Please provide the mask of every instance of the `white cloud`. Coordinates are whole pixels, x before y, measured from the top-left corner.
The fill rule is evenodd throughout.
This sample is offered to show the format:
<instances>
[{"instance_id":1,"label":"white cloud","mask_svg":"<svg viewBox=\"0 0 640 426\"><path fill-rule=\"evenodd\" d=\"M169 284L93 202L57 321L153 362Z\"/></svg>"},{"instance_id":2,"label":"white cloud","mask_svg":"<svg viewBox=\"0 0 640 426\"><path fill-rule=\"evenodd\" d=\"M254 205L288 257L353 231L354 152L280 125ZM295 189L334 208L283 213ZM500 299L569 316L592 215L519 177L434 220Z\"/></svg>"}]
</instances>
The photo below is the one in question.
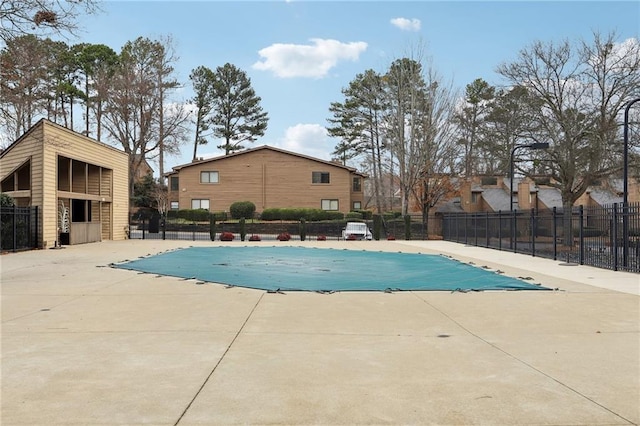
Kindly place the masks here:
<instances>
[{"instance_id":1,"label":"white cloud","mask_svg":"<svg viewBox=\"0 0 640 426\"><path fill-rule=\"evenodd\" d=\"M333 143L327 133L326 128L318 124L297 124L286 129L284 137L275 144L275 146L282 149L300 154L311 156L320 159L328 161L331 159L331 153L334 149Z\"/></svg>"},{"instance_id":2,"label":"white cloud","mask_svg":"<svg viewBox=\"0 0 640 426\"><path fill-rule=\"evenodd\" d=\"M313 43L309 45L287 44L277 43L262 49L258 53L262 59L254 64L253 69L271 71L277 76L282 78L303 77L321 78L327 75L330 69L336 66L339 61L344 60L357 61L360 54L366 50L368 44L364 42L357 42L343 43L336 40L316 38L309 40Z\"/></svg>"},{"instance_id":3,"label":"white cloud","mask_svg":"<svg viewBox=\"0 0 640 426\"><path fill-rule=\"evenodd\" d=\"M391 24L405 31L419 31L421 27L421 21L418 19L409 19L400 17L398 18L394 18L390 20Z\"/></svg>"}]
</instances>

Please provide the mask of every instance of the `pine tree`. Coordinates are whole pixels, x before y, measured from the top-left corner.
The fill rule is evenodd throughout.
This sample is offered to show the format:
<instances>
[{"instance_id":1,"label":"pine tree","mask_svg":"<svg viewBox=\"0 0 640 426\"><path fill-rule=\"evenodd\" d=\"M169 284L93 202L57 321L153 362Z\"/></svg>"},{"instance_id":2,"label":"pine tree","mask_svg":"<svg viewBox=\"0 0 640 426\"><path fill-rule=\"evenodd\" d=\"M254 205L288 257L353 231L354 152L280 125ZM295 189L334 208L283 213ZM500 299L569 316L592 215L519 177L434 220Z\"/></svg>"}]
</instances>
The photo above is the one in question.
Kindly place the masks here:
<instances>
[{"instance_id":1,"label":"pine tree","mask_svg":"<svg viewBox=\"0 0 640 426\"><path fill-rule=\"evenodd\" d=\"M261 98L257 96L246 73L228 62L224 66L216 68L213 86L213 97L214 113L210 121L214 136L224 140L224 144L218 146L219 149L223 149L226 155L245 148L240 144L244 142L253 142L259 136L263 136L267 127L268 117L260 105Z\"/></svg>"}]
</instances>

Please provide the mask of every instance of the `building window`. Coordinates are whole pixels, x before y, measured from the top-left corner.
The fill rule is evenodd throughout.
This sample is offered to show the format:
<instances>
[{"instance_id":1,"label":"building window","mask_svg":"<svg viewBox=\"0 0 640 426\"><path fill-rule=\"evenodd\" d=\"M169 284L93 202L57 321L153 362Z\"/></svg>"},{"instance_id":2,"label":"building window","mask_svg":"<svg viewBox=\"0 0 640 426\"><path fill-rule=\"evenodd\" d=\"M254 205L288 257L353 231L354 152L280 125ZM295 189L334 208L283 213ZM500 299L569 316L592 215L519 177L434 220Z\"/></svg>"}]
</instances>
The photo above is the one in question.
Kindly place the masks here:
<instances>
[{"instance_id":1,"label":"building window","mask_svg":"<svg viewBox=\"0 0 640 426\"><path fill-rule=\"evenodd\" d=\"M353 211L357 211L362 209L362 205L360 201L356 201L354 202L353 203Z\"/></svg>"},{"instance_id":2,"label":"building window","mask_svg":"<svg viewBox=\"0 0 640 426\"><path fill-rule=\"evenodd\" d=\"M209 210L209 200L207 199L193 199L191 203L192 209L202 209Z\"/></svg>"},{"instance_id":3,"label":"building window","mask_svg":"<svg viewBox=\"0 0 640 426\"><path fill-rule=\"evenodd\" d=\"M354 192L361 192L361 178L359 177L353 177L353 181L352 190Z\"/></svg>"},{"instance_id":4,"label":"building window","mask_svg":"<svg viewBox=\"0 0 640 426\"><path fill-rule=\"evenodd\" d=\"M219 175L217 171L204 171L200 173L200 182L203 183L218 183L219 181Z\"/></svg>"},{"instance_id":5,"label":"building window","mask_svg":"<svg viewBox=\"0 0 640 426\"><path fill-rule=\"evenodd\" d=\"M330 182L330 173L328 172L312 172L312 183L315 184L329 184Z\"/></svg>"},{"instance_id":6,"label":"building window","mask_svg":"<svg viewBox=\"0 0 640 426\"><path fill-rule=\"evenodd\" d=\"M170 209L173 210L178 210L179 208L179 202L175 201L172 201L170 204Z\"/></svg>"},{"instance_id":7,"label":"building window","mask_svg":"<svg viewBox=\"0 0 640 426\"><path fill-rule=\"evenodd\" d=\"M322 210L326 210L337 211L339 208L338 200L336 199L324 199L322 200L321 201L321 208Z\"/></svg>"},{"instance_id":8,"label":"building window","mask_svg":"<svg viewBox=\"0 0 640 426\"><path fill-rule=\"evenodd\" d=\"M173 191L179 191L179 178L176 176L171 176L170 179L170 190Z\"/></svg>"},{"instance_id":9,"label":"building window","mask_svg":"<svg viewBox=\"0 0 640 426\"><path fill-rule=\"evenodd\" d=\"M472 192L471 195L471 202L473 203L477 203L479 198L479 193L475 192Z\"/></svg>"}]
</instances>

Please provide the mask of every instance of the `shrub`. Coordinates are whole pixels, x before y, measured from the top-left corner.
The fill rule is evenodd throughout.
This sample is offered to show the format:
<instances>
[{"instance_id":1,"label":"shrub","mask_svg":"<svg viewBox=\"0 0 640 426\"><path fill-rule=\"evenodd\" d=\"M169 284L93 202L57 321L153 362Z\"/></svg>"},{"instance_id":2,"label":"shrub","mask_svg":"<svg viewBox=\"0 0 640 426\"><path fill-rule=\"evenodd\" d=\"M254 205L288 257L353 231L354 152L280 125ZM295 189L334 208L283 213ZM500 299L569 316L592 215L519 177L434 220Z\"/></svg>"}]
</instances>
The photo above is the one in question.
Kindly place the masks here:
<instances>
[{"instance_id":1,"label":"shrub","mask_svg":"<svg viewBox=\"0 0 640 426\"><path fill-rule=\"evenodd\" d=\"M256 210L255 204L249 201L241 201L239 202L234 202L230 207L230 213L232 218L234 219L249 218L253 218Z\"/></svg>"},{"instance_id":2,"label":"shrub","mask_svg":"<svg viewBox=\"0 0 640 426\"><path fill-rule=\"evenodd\" d=\"M342 212L334 211L327 211L319 209L303 208L270 208L264 210L261 214L260 218L265 221L285 220L288 221L298 221L302 218L308 221L335 220L339 220L344 219L344 215Z\"/></svg>"},{"instance_id":3,"label":"shrub","mask_svg":"<svg viewBox=\"0 0 640 426\"><path fill-rule=\"evenodd\" d=\"M373 218L373 211L367 210L356 210L361 213L364 220L372 220Z\"/></svg>"},{"instance_id":4,"label":"shrub","mask_svg":"<svg viewBox=\"0 0 640 426\"><path fill-rule=\"evenodd\" d=\"M222 232L220 235L220 241L233 241L234 237L234 234L230 232Z\"/></svg>"},{"instance_id":5,"label":"shrub","mask_svg":"<svg viewBox=\"0 0 640 426\"><path fill-rule=\"evenodd\" d=\"M183 219L188 221L197 222L204 222L209 221L210 213L208 210L202 209L184 209L176 211L174 210L168 212L167 215L168 218L176 218Z\"/></svg>"},{"instance_id":6,"label":"shrub","mask_svg":"<svg viewBox=\"0 0 640 426\"><path fill-rule=\"evenodd\" d=\"M384 211L383 216L386 221L396 219L402 216L402 213L400 212L396 212L390 211L392 212L385 212Z\"/></svg>"},{"instance_id":7,"label":"shrub","mask_svg":"<svg viewBox=\"0 0 640 426\"><path fill-rule=\"evenodd\" d=\"M223 211L219 211L217 212L213 212L211 213L215 218L216 221L225 221L228 219L228 215L227 212Z\"/></svg>"},{"instance_id":8,"label":"shrub","mask_svg":"<svg viewBox=\"0 0 640 426\"><path fill-rule=\"evenodd\" d=\"M15 206L15 202L13 198L10 196L4 193L0 193L0 206L3 207L11 207Z\"/></svg>"},{"instance_id":9,"label":"shrub","mask_svg":"<svg viewBox=\"0 0 640 426\"><path fill-rule=\"evenodd\" d=\"M354 219L361 220L363 219L363 215L361 212L351 211L352 212L348 212L345 216L345 219L350 220Z\"/></svg>"}]
</instances>

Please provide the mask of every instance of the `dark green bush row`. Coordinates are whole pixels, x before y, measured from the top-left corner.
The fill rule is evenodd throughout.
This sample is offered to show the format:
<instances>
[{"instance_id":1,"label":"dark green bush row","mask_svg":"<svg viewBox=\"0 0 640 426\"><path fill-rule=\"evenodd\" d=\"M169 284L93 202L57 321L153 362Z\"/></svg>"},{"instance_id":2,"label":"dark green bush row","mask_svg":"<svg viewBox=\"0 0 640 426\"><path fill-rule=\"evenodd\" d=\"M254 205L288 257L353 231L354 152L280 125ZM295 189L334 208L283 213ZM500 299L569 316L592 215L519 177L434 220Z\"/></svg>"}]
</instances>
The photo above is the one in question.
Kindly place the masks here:
<instances>
[{"instance_id":1,"label":"dark green bush row","mask_svg":"<svg viewBox=\"0 0 640 426\"><path fill-rule=\"evenodd\" d=\"M215 220L218 221L227 220L227 216L228 216L226 212L214 212L210 213L208 210L202 209L184 209L180 210L171 210L167 212L167 218L171 219L175 219L177 218L195 222L200 222L209 221L211 215L213 215Z\"/></svg>"},{"instance_id":2,"label":"dark green bush row","mask_svg":"<svg viewBox=\"0 0 640 426\"><path fill-rule=\"evenodd\" d=\"M401 217L403 213L399 212L384 212L383 215L382 215L385 221L388 220L397 219Z\"/></svg>"},{"instance_id":3,"label":"dark green bush row","mask_svg":"<svg viewBox=\"0 0 640 426\"><path fill-rule=\"evenodd\" d=\"M260 218L265 221L280 220L292 220L297 221L303 218L308 221L333 220L339 220L344 219L344 215L342 212L332 211L327 211L319 209L301 208L270 208L263 211Z\"/></svg>"}]
</instances>

